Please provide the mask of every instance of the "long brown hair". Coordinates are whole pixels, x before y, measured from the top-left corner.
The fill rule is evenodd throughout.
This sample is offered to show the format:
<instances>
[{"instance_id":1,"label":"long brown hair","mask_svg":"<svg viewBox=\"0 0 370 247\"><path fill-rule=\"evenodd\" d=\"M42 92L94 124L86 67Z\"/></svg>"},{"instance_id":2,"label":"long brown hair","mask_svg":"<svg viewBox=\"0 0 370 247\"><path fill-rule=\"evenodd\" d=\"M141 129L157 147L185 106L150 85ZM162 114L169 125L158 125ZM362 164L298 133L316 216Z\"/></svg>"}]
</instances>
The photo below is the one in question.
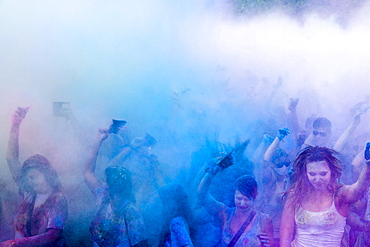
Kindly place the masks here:
<instances>
[{"instance_id":1,"label":"long brown hair","mask_svg":"<svg viewBox=\"0 0 370 247\"><path fill-rule=\"evenodd\" d=\"M335 193L340 186L339 181L341 174L342 168L339 160L334 156L339 154L335 150L325 147L313 146L309 146L300 151L298 155L293 164L293 174L291 175L291 179L292 185L287 193L292 192L290 196L292 197L291 206L295 207L301 204L303 200L313 189L313 188L307 177L307 164L313 162L326 161L331 171L331 175L330 182L328 186L329 191Z\"/></svg>"}]
</instances>

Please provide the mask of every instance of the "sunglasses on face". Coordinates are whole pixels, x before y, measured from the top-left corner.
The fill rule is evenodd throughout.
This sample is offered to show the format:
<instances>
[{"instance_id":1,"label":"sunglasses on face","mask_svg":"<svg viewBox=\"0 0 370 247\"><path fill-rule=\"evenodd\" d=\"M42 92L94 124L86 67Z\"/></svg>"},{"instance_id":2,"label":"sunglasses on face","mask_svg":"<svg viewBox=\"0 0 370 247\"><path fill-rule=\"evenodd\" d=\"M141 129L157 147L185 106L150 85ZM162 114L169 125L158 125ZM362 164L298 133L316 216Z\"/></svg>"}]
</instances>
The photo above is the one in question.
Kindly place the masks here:
<instances>
[{"instance_id":1,"label":"sunglasses on face","mask_svg":"<svg viewBox=\"0 0 370 247\"><path fill-rule=\"evenodd\" d=\"M281 168L285 166L285 167L289 167L291 163L290 161L284 161L286 162L282 162L275 164L277 168Z\"/></svg>"},{"instance_id":2,"label":"sunglasses on face","mask_svg":"<svg viewBox=\"0 0 370 247\"><path fill-rule=\"evenodd\" d=\"M313 133L313 135L317 136L318 135L322 135L320 136L324 137L328 134L326 132L322 132L314 130L312 133Z\"/></svg>"}]
</instances>

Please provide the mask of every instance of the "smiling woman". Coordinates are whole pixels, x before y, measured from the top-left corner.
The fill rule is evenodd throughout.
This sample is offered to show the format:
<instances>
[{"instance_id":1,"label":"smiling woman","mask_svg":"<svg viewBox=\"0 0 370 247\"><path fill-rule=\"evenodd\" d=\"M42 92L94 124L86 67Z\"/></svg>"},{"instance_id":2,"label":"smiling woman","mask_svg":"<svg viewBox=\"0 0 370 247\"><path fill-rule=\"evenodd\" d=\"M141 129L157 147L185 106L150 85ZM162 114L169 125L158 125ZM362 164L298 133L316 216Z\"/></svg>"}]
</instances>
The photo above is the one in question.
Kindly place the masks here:
<instances>
[{"instance_id":1,"label":"smiling woman","mask_svg":"<svg viewBox=\"0 0 370 247\"><path fill-rule=\"evenodd\" d=\"M214 199L208 191L213 178L222 167L223 166L217 165L206 170L206 173L201 182L198 188L198 198L208 212L214 216L222 230L222 235L217 245L222 247L243 246L259 246L272 246L273 242L273 237L272 233L273 229L272 222L269 216L258 211L254 207L254 202L258 193L257 183L254 178L245 175L238 178L235 183L235 190L234 199L235 207L228 207L224 204ZM232 163L232 161L228 161L228 163Z\"/></svg>"},{"instance_id":2,"label":"smiling woman","mask_svg":"<svg viewBox=\"0 0 370 247\"><path fill-rule=\"evenodd\" d=\"M328 246L338 247L340 246L345 227L350 205L360 199L366 189L369 185L370 171L369 167L370 162L368 161L357 182L352 185L340 185L339 180L341 173L341 168L338 160L335 156L337 153L333 150L325 147L311 146L302 150L294 162L294 172L292 176L293 183L288 193L288 197L284 207L281 223L280 231L281 237L280 244L282 247L287 246Z\"/></svg>"}]
</instances>

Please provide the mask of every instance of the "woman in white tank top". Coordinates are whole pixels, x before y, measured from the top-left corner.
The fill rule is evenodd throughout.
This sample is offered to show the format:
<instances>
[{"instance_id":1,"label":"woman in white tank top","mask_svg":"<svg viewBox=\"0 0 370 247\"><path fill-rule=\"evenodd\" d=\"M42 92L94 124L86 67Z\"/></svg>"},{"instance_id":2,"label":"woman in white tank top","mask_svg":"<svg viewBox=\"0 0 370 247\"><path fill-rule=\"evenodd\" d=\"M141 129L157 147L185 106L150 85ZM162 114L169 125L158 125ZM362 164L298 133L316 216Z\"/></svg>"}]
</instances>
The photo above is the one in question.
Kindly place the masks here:
<instances>
[{"instance_id":1,"label":"woman in white tank top","mask_svg":"<svg viewBox=\"0 0 370 247\"><path fill-rule=\"evenodd\" d=\"M370 183L370 160L366 161L366 165L359 177L358 181L352 185L339 185L339 179L341 175L341 168L338 160L334 155L338 154L334 150L324 147L314 147L310 146L302 150L294 162L294 172L292 176L292 186L288 193L287 200L284 207L280 229L280 243L281 247L291 246L298 247L312 246L339 247L341 242L349 210L349 205L360 199L363 194Z\"/></svg>"}]
</instances>

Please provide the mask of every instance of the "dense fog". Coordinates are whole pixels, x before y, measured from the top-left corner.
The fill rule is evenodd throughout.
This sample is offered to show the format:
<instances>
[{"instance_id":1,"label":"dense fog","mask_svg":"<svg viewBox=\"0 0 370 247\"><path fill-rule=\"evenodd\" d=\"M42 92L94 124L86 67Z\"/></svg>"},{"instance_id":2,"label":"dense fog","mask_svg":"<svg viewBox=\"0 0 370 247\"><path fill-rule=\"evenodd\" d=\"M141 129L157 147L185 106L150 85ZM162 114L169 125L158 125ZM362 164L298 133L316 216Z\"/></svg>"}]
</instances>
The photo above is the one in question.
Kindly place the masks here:
<instances>
[{"instance_id":1,"label":"dense fog","mask_svg":"<svg viewBox=\"0 0 370 247\"><path fill-rule=\"evenodd\" d=\"M236 139L251 141L246 153L251 155L266 132L273 137L277 130L287 125L289 98L300 98L297 108L300 125L311 115L328 117L333 123L333 140L339 136L351 120L351 108L359 102L369 100L370 28L370 4L366 2L338 11L307 11L297 16L278 9L257 15L234 15L230 3L219 1L151 1L147 0L127 1L58 1L36 0L32 1L2 0L0 4L0 121L1 181L10 190L17 191L5 162L6 148L12 113L19 106L32 106L21 128L20 143L20 160L23 161L32 154L41 153L50 159L60 176L70 207L69 226L83 226L72 233L75 243L88 236L88 226L94 206L81 174L86 149L100 127L108 127L112 118L127 120L127 128L118 135L109 137L99 159L97 170L100 174L117 150L108 148L117 142L121 146L128 143L135 137L150 133L159 141L152 150L157 156L164 172L170 181L186 179L192 153L203 145L207 139L216 140L233 146ZM63 117L53 117L52 102L68 102L79 125L79 133L74 132L72 122ZM353 136L369 131L370 115L365 113Z\"/></svg>"}]
</instances>

